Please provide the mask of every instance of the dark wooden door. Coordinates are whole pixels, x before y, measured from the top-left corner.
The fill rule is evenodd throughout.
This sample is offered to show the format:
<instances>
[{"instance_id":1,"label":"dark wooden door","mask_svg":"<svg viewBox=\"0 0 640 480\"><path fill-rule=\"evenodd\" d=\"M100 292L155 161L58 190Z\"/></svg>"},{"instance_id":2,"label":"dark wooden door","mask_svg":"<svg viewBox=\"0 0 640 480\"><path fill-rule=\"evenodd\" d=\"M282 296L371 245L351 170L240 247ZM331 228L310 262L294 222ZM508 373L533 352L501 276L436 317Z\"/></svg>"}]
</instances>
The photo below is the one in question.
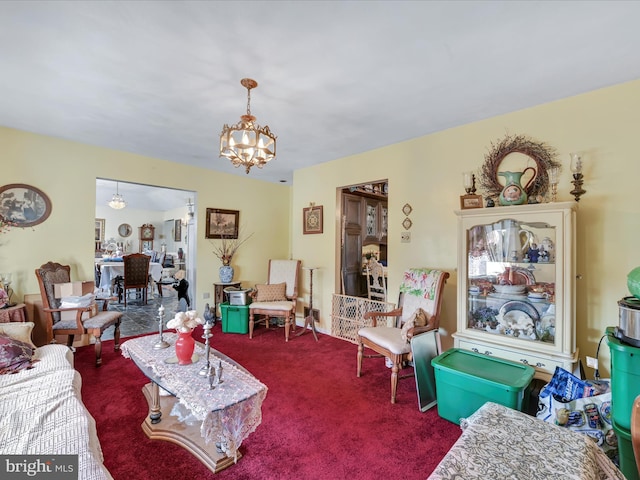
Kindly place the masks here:
<instances>
[{"instance_id":1,"label":"dark wooden door","mask_svg":"<svg viewBox=\"0 0 640 480\"><path fill-rule=\"evenodd\" d=\"M342 198L343 228L342 237L342 277L344 292L345 295L357 296L362 296L362 267L361 263L362 253L362 221L364 217L363 210L364 203L362 197L343 193Z\"/></svg>"}]
</instances>

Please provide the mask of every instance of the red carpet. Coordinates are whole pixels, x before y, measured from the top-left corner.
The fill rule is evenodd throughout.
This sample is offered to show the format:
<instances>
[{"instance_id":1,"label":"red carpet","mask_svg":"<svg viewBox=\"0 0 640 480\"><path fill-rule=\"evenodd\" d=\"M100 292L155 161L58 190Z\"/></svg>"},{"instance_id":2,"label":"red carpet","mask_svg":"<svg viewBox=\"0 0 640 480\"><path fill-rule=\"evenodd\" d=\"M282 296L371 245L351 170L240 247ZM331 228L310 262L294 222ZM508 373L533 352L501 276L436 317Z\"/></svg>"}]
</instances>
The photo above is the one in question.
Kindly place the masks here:
<instances>
[{"instance_id":1,"label":"red carpet","mask_svg":"<svg viewBox=\"0 0 640 480\"><path fill-rule=\"evenodd\" d=\"M356 345L321 334L317 344L310 332L285 343L282 329L258 329L250 341L247 335L223 334L218 323L213 329L212 347L235 359L269 388L262 410L263 422L241 446L242 457L236 465L214 475L183 448L168 442L148 439L139 427L147 413L147 404L140 389L148 381L132 362L113 350L112 340L103 343L103 366L95 369L93 346L78 348L75 364L83 379L83 401L96 420L106 466L116 480L263 479L425 479L460 435L459 427L439 417L435 407L422 414L418 408L415 381L411 378L400 380L396 405L390 403L390 372L384 365L384 359L364 359L362 378L356 378ZM196 331L193 336L199 340L201 334Z\"/></svg>"}]
</instances>

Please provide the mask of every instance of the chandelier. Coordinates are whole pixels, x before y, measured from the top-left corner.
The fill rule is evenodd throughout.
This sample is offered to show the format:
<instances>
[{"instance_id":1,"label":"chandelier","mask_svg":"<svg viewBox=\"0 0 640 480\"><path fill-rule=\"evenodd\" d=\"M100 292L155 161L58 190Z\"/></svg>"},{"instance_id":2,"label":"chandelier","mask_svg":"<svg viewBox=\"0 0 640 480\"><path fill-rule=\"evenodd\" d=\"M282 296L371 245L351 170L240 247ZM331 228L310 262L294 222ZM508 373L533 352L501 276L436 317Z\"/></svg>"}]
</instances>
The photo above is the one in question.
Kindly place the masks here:
<instances>
[{"instance_id":1,"label":"chandelier","mask_svg":"<svg viewBox=\"0 0 640 480\"><path fill-rule=\"evenodd\" d=\"M276 156L276 137L270 130L268 126L262 127L255 122L256 118L251 113L250 109L251 89L259 86L255 80L248 78L243 78L240 83L247 89L247 113L241 116L240 122L231 126L225 124L220 135L220 157L227 157L235 167L244 166L247 174L253 166L261 168Z\"/></svg>"},{"instance_id":2,"label":"chandelier","mask_svg":"<svg viewBox=\"0 0 640 480\"><path fill-rule=\"evenodd\" d=\"M111 200L108 202L108 206L112 208L117 210L122 209L126 207L126 202L123 197L119 193L119 186L117 181L116 184L116 190L117 188L116 194L113 195Z\"/></svg>"}]
</instances>

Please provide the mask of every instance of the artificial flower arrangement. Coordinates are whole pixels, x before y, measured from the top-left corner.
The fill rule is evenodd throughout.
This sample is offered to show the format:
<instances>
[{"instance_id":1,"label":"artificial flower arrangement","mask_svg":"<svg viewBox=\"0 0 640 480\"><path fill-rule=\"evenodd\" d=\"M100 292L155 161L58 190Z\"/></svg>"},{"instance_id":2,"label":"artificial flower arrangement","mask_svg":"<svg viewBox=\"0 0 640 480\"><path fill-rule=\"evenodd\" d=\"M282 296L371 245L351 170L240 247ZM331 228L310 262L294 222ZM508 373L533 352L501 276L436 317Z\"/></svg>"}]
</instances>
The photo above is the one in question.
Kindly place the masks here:
<instances>
[{"instance_id":1,"label":"artificial flower arrangement","mask_svg":"<svg viewBox=\"0 0 640 480\"><path fill-rule=\"evenodd\" d=\"M170 320L166 323L167 328L174 329L179 332L185 333L189 333L196 327L204 323L202 319L198 315L196 310L191 310L186 312L177 312L174 318Z\"/></svg>"},{"instance_id":2,"label":"artificial flower arrangement","mask_svg":"<svg viewBox=\"0 0 640 480\"><path fill-rule=\"evenodd\" d=\"M232 258L240 246L248 240L253 234L252 233L242 238L242 234L238 234L237 238L230 238L222 235L220 244L214 245L213 252L216 257L219 258L224 266L230 265Z\"/></svg>"}]
</instances>

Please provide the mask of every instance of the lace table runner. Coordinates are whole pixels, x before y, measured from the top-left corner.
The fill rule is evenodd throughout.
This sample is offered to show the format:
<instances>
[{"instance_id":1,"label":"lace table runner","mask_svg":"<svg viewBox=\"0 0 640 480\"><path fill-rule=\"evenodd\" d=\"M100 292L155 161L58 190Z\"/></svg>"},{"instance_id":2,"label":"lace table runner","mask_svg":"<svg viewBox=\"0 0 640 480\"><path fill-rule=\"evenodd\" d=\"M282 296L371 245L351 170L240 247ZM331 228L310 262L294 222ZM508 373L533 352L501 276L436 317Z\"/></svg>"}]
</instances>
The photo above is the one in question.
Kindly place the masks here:
<instances>
[{"instance_id":1,"label":"lace table runner","mask_svg":"<svg viewBox=\"0 0 640 480\"><path fill-rule=\"evenodd\" d=\"M128 340L121 345L122 355L135 361L137 365L150 369L153 375L161 381L161 386L177 396L178 401L193 417L202 422L201 433L207 443L214 442L219 443L226 455L237 460L237 451L245 438L256 429L261 422L261 406L267 392L267 387L237 364L228 362L227 357L213 349L210 350L210 363L216 366L220 360L223 370L222 383L210 389L208 377L199 375L200 370L205 364L205 350L203 344L197 343L194 353L199 355L199 360L189 365L179 365L175 363L167 363L166 360L175 357L175 344L177 333L165 333L163 337L171 346L164 349L153 349L154 344L158 341L158 335L151 335Z\"/></svg>"}]
</instances>

